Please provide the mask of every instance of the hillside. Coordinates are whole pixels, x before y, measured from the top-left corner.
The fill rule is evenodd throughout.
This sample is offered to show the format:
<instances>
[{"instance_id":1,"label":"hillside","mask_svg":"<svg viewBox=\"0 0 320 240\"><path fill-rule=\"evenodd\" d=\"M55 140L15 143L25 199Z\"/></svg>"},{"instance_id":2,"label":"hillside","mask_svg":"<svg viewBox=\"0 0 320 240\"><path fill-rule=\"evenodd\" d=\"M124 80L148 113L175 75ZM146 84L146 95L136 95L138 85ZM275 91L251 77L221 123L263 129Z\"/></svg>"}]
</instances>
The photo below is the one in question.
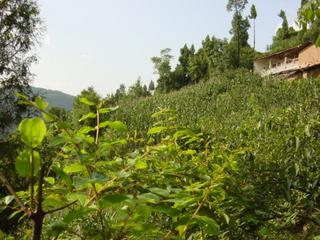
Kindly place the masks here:
<instances>
[{"instance_id":1,"label":"hillside","mask_svg":"<svg viewBox=\"0 0 320 240\"><path fill-rule=\"evenodd\" d=\"M233 175L234 186L230 181L223 199L228 199L225 208L232 220L225 230L232 239L313 239L320 234L319 228L312 223L318 224L320 194L319 176L320 164L319 144L320 128L320 79L300 79L292 81L266 80L252 74L243 72L239 72L234 74L230 73L214 78L210 81L191 86L169 94L162 94L136 100L128 99L121 101L119 111L112 117L127 123L131 131L137 129L145 138L148 130L156 120L149 117L155 112L159 111L159 107L173 109L176 113L176 125L189 127L210 141L205 145L208 149L213 148L216 155L209 159L205 155L200 157L201 162L220 163L225 161L227 153L236 152L227 159L237 159L237 173Z\"/></svg>"},{"instance_id":2,"label":"hillside","mask_svg":"<svg viewBox=\"0 0 320 240\"><path fill-rule=\"evenodd\" d=\"M53 107L57 107L64 108L67 110L71 110L73 105L74 96L64 93L60 91L47 89L42 88L32 87L33 92L35 95L39 95L43 97L48 101L50 106Z\"/></svg>"},{"instance_id":3,"label":"hillside","mask_svg":"<svg viewBox=\"0 0 320 240\"><path fill-rule=\"evenodd\" d=\"M136 129L145 132L152 124L152 119L149 117L160 108L170 108L176 111L177 122L182 125L209 133L215 133L224 129L240 128L242 124L246 124L254 117L260 115L266 115L270 116L287 108L297 108L301 104L305 105L314 103L314 101L319 101L317 95L320 91L319 86L319 80L307 80L303 79L294 81L266 81L257 76L245 71L238 71L234 73L230 72L215 77L209 81L186 87L179 91L175 91L168 94L159 94L151 97L136 99L127 98L120 101L120 109L115 114L114 118L124 121L132 131ZM305 106L307 110L310 106Z\"/></svg>"}]
</instances>

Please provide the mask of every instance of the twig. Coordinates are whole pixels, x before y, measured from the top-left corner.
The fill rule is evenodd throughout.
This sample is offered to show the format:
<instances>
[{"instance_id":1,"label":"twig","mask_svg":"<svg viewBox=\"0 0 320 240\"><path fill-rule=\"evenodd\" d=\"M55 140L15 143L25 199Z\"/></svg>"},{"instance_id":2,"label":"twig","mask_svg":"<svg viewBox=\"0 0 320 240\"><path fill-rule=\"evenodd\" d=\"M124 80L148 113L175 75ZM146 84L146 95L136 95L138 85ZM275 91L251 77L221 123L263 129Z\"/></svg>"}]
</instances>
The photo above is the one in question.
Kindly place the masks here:
<instances>
[{"instance_id":1,"label":"twig","mask_svg":"<svg viewBox=\"0 0 320 240\"><path fill-rule=\"evenodd\" d=\"M69 207L77 202L77 200L74 201L64 206L51 210L45 212L45 214L48 214L62 210Z\"/></svg>"},{"instance_id":2,"label":"twig","mask_svg":"<svg viewBox=\"0 0 320 240\"><path fill-rule=\"evenodd\" d=\"M19 198L14 190L10 184L7 180L5 176L4 176L1 171L0 174L0 179L3 183L10 193L14 198L23 211L29 216L33 215L32 214L30 210L26 207L20 198Z\"/></svg>"}]
</instances>

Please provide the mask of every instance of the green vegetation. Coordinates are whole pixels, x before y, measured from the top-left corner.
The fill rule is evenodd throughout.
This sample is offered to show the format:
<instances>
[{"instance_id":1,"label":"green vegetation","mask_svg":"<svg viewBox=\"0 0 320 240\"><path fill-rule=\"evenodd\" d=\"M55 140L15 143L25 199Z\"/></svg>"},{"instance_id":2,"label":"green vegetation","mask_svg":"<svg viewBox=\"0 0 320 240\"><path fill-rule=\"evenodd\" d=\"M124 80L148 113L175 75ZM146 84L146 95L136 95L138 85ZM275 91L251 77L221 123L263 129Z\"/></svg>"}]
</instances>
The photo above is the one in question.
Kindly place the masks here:
<instances>
[{"instance_id":1,"label":"green vegetation","mask_svg":"<svg viewBox=\"0 0 320 240\"><path fill-rule=\"evenodd\" d=\"M247 3L247 0L229 0L226 8L234 14L232 22L232 37L230 41L207 37L198 51L186 45L181 49L177 65L172 69L170 49L162 50L160 56L151 58L159 78L156 85L151 81L148 87L139 80L127 90L122 84L115 94L104 99L91 87L82 91L80 95L75 97L72 112L51 106L41 97L31 97L27 94L15 94L15 100L19 101L19 107L29 110L32 116L17 115L14 120L22 118L16 132L0 142L0 239L80 239L97 240L148 239L187 240L198 239L275 239L320 239L320 140L320 79L303 79L292 81L264 79L252 73L252 60L256 53L248 44L249 20L241 15ZM305 26L304 33L310 33L318 20L319 1L302 1L302 8L298 11ZM287 40L301 35L289 27L285 13L281 10L282 25L274 39L273 50L280 46ZM25 4L22 12L38 22L38 12L34 1L4 1L0 3L0 9ZM252 5L250 18L256 20L257 10ZM25 77L30 73L24 68Z\"/></svg>"},{"instance_id":2,"label":"green vegetation","mask_svg":"<svg viewBox=\"0 0 320 240\"><path fill-rule=\"evenodd\" d=\"M28 108L17 104L17 98L14 96L16 91L27 93L32 93L28 85L31 78L31 74L29 70L31 63L36 62L36 57L30 51L34 49L34 47L37 42L39 34L39 29L41 29L41 21L39 17L39 10L35 1L31 0L2 0L0 3L0 100L1 104L0 113L0 139L9 133L16 124L18 124L22 117L28 115Z\"/></svg>"},{"instance_id":3,"label":"green vegetation","mask_svg":"<svg viewBox=\"0 0 320 240\"><path fill-rule=\"evenodd\" d=\"M81 118L82 124L75 129L71 124L46 111L48 104L38 97L32 103L24 97L23 102L34 107L43 114L46 124L39 118L25 119L19 127L20 149L14 165L20 178L28 178L29 187L5 197L2 204L16 210L23 217L25 226L33 225L33 232L18 232L36 236L41 229L44 239L142 239L202 239L238 239L311 239L320 234L318 229L319 175L319 142L320 118L319 109L320 79L288 81L266 81L243 70L168 94L121 102L119 110L104 107L106 103L99 98L94 102L83 96L92 96L86 92L77 100L88 110ZM5 186L10 186L5 175L0 174ZM120 121L127 122L128 127Z\"/></svg>"}]
</instances>

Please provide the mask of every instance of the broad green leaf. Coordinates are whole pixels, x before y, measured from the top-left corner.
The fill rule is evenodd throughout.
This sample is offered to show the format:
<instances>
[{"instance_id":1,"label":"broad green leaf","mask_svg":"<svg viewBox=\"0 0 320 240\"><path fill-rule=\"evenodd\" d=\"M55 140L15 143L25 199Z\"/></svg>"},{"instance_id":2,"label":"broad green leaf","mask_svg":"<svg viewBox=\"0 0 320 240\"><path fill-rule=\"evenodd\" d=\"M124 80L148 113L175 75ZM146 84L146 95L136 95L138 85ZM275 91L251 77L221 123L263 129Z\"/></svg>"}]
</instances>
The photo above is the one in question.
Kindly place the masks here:
<instances>
[{"instance_id":1,"label":"broad green leaf","mask_svg":"<svg viewBox=\"0 0 320 240\"><path fill-rule=\"evenodd\" d=\"M86 126L82 127L81 129L79 129L77 133L80 134L87 134L88 133L97 130L93 127Z\"/></svg>"},{"instance_id":2,"label":"broad green leaf","mask_svg":"<svg viewBox=\"0 0 320 240\"><path fill-rule=\"evenodd\" d=\"M87 177L78 176L74 176L73 179L74 186L78 189L86 188L91 187L91 184L98 183L105 183L107 180L105 176L99 173L91 173L91 178Z\"/></svg>"},{"instance_id":3,"label":"broad green leaf","mask_svg":"<svg viewBox=\"0 0 320 240\"><path fill-rule=\"evenodd\" d=\"M107 121L100 123L99 127L101 127L99 128L109 127L117 131L122 132L126 132L128 130L126 125L123 123L119 121Z\"/></svg>"},{"instance_id":4,"label":"broad green leaf","mask_svg":"<svg viewBox=\"0 0 320 240\"><path fill-rule=\"evenodd\" d=\"M53 166L52 168L55 173L64 180L64 181L70 190L72 187L72 181L69 175L67 174L61 169L57 166Z\"/></svg>"},{"instance_id":5,"label":"broad green leaf","mask_svg":"<svg viewBox=\"0 0 320 240\"><path fill-rule=\"evenodd\" d=\"M68 165L64 167L63 171L68 174L73 173L82 172L86 170L85 166L75 163L77 164L74 164Z\"/></svg>"},{"instance_id":6,"label":"broad green leaf","mask_svg":"<svg viewBox=\"0 0 320 240\"><path fill-rule=\"evenodd\" d=\"M68 141L72 140L71 139L69 136L65 136L59 135L61 136L56 136L51 139L50 138L49 145L51 147L53 147L64 144Z\"/></svg>"},{"instance_id":7,"label":"broad green leaf","mask_svg":"<svg viewBox=\"0 0 320 240\"><path fill-rule=\"evenodd\" d=\"M23 150L16 159L15 163L15 167L18 174L22 177L29 177L31 173L31 164L30 151L26 150ZM40 154L36 151L32 150L33 156L33 163L34 175L35 177L38 173L40 169Z\"/></svg>"},{"instance_id":8,"label":"broad green leaf","mask_svg":"<svg viewBox=\"0 0 320 240\"><path fill-rule=\"evenodd\" d=\"M7 206L8 205L14 200L14 197L11 195L9 195L4 198L4 202Z\"/></svg>"},{"instance_id":9,"label":"broad green leaf","mask_svg":"<svg viewBox=\"0 0 320 240\"><path fill-rule=\"evenodd\" d=\"M91 101L84 97L79 97L79 102L85 104L85 105L94 106L95 104L95 103Z\"/></svg>"},{"instance_id":10,"label":"broad green leaf","mask_svg":"<svg viewBox=\"0 0 320 240\"><path fill-rule=\"evenodd\" d=\"M35 99L36 106L41 110L45 110L48 106L49 105L48 102L44 101L40 96L37 96Z\"/></svg>"},{"instance_id":11,"label":"broad green leaf","mask_svg":"<svg viewBox=\"0 0 320 240\"><path fill-rule=\"evenodd\" d=\"M126 195L118 194L112 194L114 195L109 195L105 196L101 199L99 203L102 208L107 208L111 207L116 204L121 203L130 198Z\"/></svg>"},{"instance_id":12,"label":"broad green leaf","mask_svg":"<svg viewBox=\"0 0 320 240\"><path fill-rule=\"evenodd\" d=\"M80 122L85 121L83 120L89 119L96 118L96 114L91 112L87 114L82 117L79 121Z\"/></svg>"},{"instance_id":13,"label":"broad green leaf","mask_svg":"<svg viewBox=\"0 0 320 240\"><path fill-rule=\"evenodd\" d=\"M93 211L93 209L85 208L81 208L70 212L65 216L63 220L64 222L69 224L70 223L74 220L79 218L84 217L88 214Z\"/></svg>"},{"instance_id":14,"label":"broad green leaf","mask_svg":"<svg viewBox=\"0 0 320 240\"><path fill-rule=\"evenodd\" d=\"M198 225L202 227L202 228L207 234L211 236L215 236L219 235L220 231L220 227L215 220L206 216L196 216L195 218Z\"/></svg>"},{"instance_id":15,"label":"broad green leaf","mask_svg":"<svg viewBox=\"0 0 320 240\"><path fill-rule=\"evenodd\" d=\"M167 197L170 194L168 190L159 188L149 188L150 191L161 196Z\"/></svg>"},{"instance_id":16,"label":"broad green leaf","mask_svg":"<svg viewBox=\"0 0 320 240\"><path fill-rule=\"evenodd\" d=\"M113 111L117 110L119 107L117 106L118 107L107 108L103 108L99 109L99 113L101 114L105 114L110 112Z\"/></svg>"},{"instance_id":17,"label":"broad green leaf","mask_svg":"<svg viewBox=\"0 0 320 240\"><path fill-rule=\"evenodd\" d=\"M166 205L162 204L161 204L157 206L156 206L153 210L157 212L163 213L171 217L175 217L179 216L180 212L180 211L174 208L172 208Z\"/></svg>"},{"instance_id":18,"label":"broad green leaf","mask_svg":"<svg viewBox=\"0 0 320 240\"><path fill-rule=\"evenodd\" d=\"M156 126L158 127L154 127L150 129L149 129L148 133L149 135L156 134L160 133L166 130L168 128L161 126Z\"/></svg>"},{"instance_id":19,"label":"broad green leaf","mask_svg":"<svg viewBox=\"0 0 320 240\"><path fill-rule=\"evenodd\" d=\"M61 205L67 200L65 200L63 192L62 193L56 194L51 194L47 196L45 196L43 203L43 207L47 210L53 209L56 208L61 207Z\"/></svg>"},{"instance_id":20,"label":"broad green leaf","mask_svg":"<svg viewBox=\"0 0 320 240\"><path fill-rule=\"evenodd\" d=\"M44 119L48 122L52 122L54 119L53 115L45 113L46 112L42 112L42 115Z\"/></svg>"},{"instance_id":21,"label":"broad green leaf","mask_svg":"<svg viewBox=\"0 0 320 240\"><path fill-rule=\"evenodd\" d=\"M44 180L51 185L54 185L55 181L56 180L52 177L45 177Z\"/></svg>"},{"instance_id":22,"label":"broad green leaf","mask_svg":"<svg viewBox=\"0 0 320 240\"><path fill-rule=\"evenodd\" d=\"M99 111L100 114L105 114L110 112L112 111L108 108L103 108L99 109Z\"/></svg>"},{"instance_id":23,"label":"broad green leaf","mask_svg":"<svg viewBox=\"0 0 320 240\"><path fill-rule=\"evenodd\" d=\"M79 205L85 206L88 202L89 198L88 200L88 195L84 193L78 192L74 193L72 193L68 194L67 198L70 202L77 201L81 204Z\"/></svg>"},{"instance_id":24,"label":"broad green leaf","mask_svg":"<svg viewBox=\"0 0 320 240\"><path fill-rule=\"evenodd\" d=\"M34 148L40 145L42 142L46 134L46 126L44 122L41 118L36 117L34 118L24 119L19 125L19 130L21 134L21 138L24 143L30 148Z\"/></svg>"},{"instance_id":25,"label":"broad green leaf","mask_svg":"<svg viewBox=\"0 0 320 240\"><path fill-rule=\"evenodd\" d=\"M143 193L145 194L138 195L137 198L138 198L140 202L151 203L158 203L160 200L159 196L155 194L151 193Z\"/></svg>"}]
</instances>

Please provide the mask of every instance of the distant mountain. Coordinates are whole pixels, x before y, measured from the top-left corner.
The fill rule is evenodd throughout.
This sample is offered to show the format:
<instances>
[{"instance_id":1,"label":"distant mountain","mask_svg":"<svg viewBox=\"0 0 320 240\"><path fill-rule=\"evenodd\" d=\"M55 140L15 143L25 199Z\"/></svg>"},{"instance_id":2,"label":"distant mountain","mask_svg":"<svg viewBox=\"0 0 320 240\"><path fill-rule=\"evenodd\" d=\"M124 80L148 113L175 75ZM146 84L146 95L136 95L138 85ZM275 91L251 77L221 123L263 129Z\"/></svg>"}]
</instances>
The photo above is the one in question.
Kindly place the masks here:
<instances>
[{"instance_id":1,"label":"distant mountain","mask_svg":"<svg viewBox=\"0 0 320 240\"><path fill-rule=\"evenodd\" d=\"M35 95L39 95L43 97L49 104L49 106L53 107L57 107L64 108L67 110L71 110L73 105L74 97L74 96L64 93L60 91L47 89L42 88L32 87L32 90Z\"/></svg>"}]
</instances>

